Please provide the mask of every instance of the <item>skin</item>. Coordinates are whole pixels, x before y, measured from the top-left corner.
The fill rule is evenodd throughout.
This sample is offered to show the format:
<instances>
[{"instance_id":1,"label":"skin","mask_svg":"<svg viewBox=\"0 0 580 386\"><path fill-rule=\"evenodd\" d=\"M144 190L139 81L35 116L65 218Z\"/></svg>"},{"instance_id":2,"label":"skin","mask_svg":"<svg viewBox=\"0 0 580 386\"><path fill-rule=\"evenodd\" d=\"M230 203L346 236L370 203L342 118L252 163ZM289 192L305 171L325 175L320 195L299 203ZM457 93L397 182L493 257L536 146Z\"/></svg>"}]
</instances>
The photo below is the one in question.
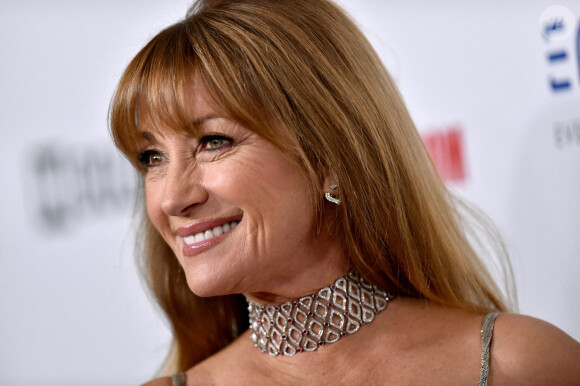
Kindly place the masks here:
<instances>
[{"instance_id":1,"label":"skin","mask_svg":"<svg viewBox=\"0 0 580 386\"><path fill-rule=\"evenodd\" d=\"M148 164L145 176L146 204L149 217L173 251L184 269L189 286L198 296L211 296L236 293L243 293L258 303L278 303L311 293L333 281L347 272L346 260L338 242L325 227L319 233L316 228L313 203L308 190L309 181L303 171L269 142L229 119L212 105L210 96L199 81L192 90L188 113L192 121L200 122L197 136L187 136L168 129L155 128L145 115L143 125L142 159ZM239 225L227 234L220 243L193 256L186 256L183 251L184 241L178 230L203 222L231 218L241 219Z\"/></svg>"},{"instance_id":2,"label":"skin","mask_svg":"<svg viewBox=\"0 0 580 386\"><path fill-rule=\"evenodd\" d=\"M317 231L314 219L314 209L307 187L309 182L302 170L266 140L229 119L214 106L206 89L197 81L192 89L189 114L192 120L201 121L199 133L194 136L183 135L166 128L155 128L146 116L142 118L144 159L148 165L145 180L148 215L182 265L191 291L202 297L241 292L260 304L277 304L313 293L346 273L348 266L337 236L327 230L333 204L325 204L322 229ZM187 371L187 384L320 384L450 384L476 384L479 378L481 359L480 330L484 316L442 306L425 300L397 298L368 325L354 335L309 353L302 353L292 357L272 357L257 350L252 344L247 331L226 348ZM580 381L580 345L556 327L533 318L503 313L497 318L491 350L491 368L489 384L572 384ZM218 243L193 256L183 254L184 241L178 230L204 221L239 218L240 224ZM152 381L147 385L171 385L170 379L166 377ZM327 192L332 181L328 176L321 187Z\"/></svg>"}]
</instances>

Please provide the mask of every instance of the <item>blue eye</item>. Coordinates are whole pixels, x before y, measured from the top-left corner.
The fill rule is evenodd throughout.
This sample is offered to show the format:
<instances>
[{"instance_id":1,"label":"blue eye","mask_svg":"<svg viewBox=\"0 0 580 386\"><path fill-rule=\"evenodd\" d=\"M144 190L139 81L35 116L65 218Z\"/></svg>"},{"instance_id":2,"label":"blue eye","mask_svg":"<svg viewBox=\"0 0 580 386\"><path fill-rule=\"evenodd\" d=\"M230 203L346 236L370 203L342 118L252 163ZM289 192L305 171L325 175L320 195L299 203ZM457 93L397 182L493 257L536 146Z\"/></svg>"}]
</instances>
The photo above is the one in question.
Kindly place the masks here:
<instances>
[{"instance_id":1,"label":"blue eye","mask_svg":"<svg viewBox=\"0 0 580 386\"><path fill-rule=\"evenodd\" d=\"M156 166L162 162L163 162L163 157L158 151L152 150L146 150L148 151L141 152L138 156L138 161L143 167L147 168Z\"/></svg>"},{"instance_id":2,"label":"blue eye","mask_svg":"<svg viewBox=\"0 0 580 386\"><path fill-rule=\"evenodd\" d=\"M232 147L233 143L232 139L224 136L212 135L214 136L207 136L202 138L200 142L200 149L203 151L210 151L223 149L225 147Z\"/></svg>"}]
</instances>

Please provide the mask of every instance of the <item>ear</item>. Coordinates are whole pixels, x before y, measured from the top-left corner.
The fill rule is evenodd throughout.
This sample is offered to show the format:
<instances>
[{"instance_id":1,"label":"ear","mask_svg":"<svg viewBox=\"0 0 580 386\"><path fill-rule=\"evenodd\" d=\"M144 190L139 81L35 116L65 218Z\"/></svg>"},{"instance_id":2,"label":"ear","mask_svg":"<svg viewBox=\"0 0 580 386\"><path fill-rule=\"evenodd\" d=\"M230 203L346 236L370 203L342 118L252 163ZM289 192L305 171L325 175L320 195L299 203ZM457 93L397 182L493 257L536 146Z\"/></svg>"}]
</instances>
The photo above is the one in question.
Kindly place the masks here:
<instances>
[{"instance_id":1,"label":"ear","mask_svg":"<svg viewBox=\"0 0 580 386\"><path fill-rule=\"evenodd\" d=\"M339 184L332 171L328 170L326 173L323 183L323 192L327 193L336 194Z\"/></svg>"},{"instance_id":2,"label":"ear","mask_svg":"<svg viewBox=\"0 0 580 386\"><path fill-rule=\"evenodd\" d=\"M329 172L325 177L323 189L324 189L324 198L328 201L336 205L340 205L341 201L338 192L338 183L333 173Z\"/></svg>"}]
</instances>

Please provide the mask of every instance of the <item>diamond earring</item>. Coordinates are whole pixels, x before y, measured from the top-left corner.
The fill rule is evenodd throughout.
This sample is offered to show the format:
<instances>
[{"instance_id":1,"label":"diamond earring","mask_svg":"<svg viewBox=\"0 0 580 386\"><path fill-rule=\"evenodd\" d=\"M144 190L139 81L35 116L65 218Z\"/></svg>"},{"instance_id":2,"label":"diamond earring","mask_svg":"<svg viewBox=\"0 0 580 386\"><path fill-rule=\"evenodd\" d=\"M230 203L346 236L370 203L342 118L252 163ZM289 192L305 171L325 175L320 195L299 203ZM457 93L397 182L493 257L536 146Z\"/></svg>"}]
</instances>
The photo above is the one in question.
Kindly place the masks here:
<instances>
[{"instance_id":1,"label":"diamond earring","mask_svg":"<svg viewBox=\"0 0 580 386\"><path fill-rule=\"evenodd\" d=\"M337 205L339 205L341 201L335 196L328 192L326 192L324 196L326 200L333 203ZM333 190L334 190L339 186L335 183L334 183L330 185L330 189Z\"/></svg>"}]
</instances>

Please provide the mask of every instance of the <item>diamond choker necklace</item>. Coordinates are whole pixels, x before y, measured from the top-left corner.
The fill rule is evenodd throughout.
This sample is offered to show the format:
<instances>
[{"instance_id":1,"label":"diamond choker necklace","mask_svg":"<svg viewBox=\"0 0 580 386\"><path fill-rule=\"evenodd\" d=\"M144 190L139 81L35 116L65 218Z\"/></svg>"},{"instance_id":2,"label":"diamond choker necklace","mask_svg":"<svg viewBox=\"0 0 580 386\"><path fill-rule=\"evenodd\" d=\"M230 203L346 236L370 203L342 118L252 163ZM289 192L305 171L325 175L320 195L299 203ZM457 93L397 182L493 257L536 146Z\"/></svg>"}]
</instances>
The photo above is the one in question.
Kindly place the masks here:
<instances>
[{"instance_id":1,"label":"diamond choker necklace","mask_svg":"<svg viewBox=\"0 0 580 386\"><path fill-rule=\"evenodd\" d=\"M251 338L255 346L263 352L268 352L271 356L283 355L292 356L299 352L312 351L323 345L336 342L345 335L357 332L361 326L372 321L375 315L386 308L388 302L392 297L386 292L367 282L355 271L351 270L346 276L338 279L333 285L321 289L315 294L276 306L269 305L265 306L259 305L246 298L248 304Z\"/></svg>"}]
</instances>

